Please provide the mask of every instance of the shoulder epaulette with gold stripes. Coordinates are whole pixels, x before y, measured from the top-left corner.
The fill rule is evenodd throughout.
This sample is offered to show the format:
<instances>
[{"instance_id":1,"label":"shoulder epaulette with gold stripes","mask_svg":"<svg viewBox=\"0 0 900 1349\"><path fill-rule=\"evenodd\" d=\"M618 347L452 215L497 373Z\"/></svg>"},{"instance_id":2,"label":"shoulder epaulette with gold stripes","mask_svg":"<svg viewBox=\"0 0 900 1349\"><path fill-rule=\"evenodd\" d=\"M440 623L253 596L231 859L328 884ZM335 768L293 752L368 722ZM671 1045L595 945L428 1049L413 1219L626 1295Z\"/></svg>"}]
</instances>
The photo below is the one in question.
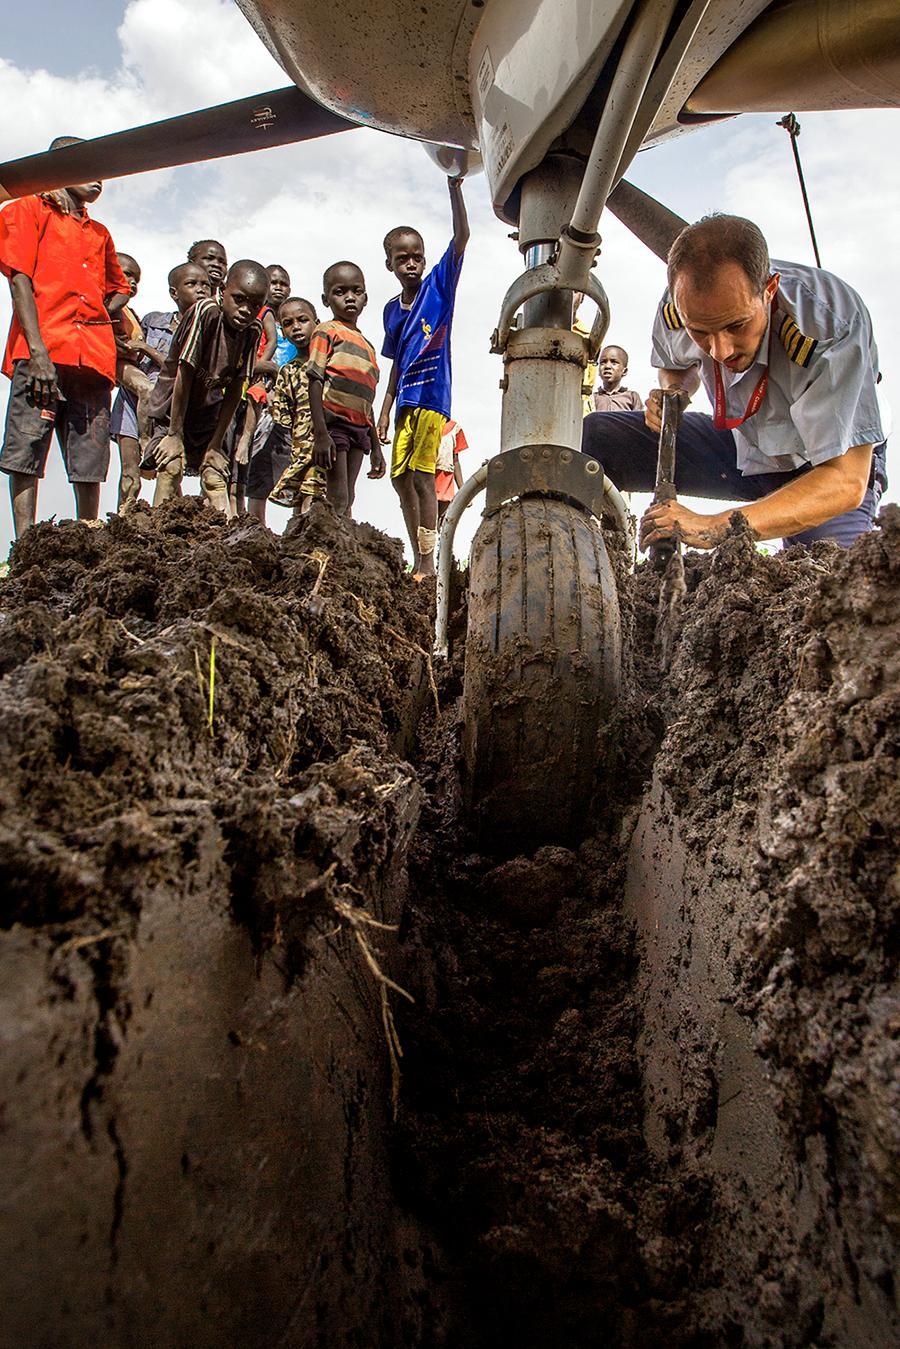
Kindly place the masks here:
<instances>
[{"instance_id":1,"label":"shoulder epaulette with gold stripes","mask_svg":"<svg viewBox=\"0 0 900 1349\"><path fill-rule=\"evenodd\" d=\"M791 315L783 314L779 320L778 333L779 339L791 361L804 368L808 366L817 347L818 341L802 333Z\"/></svg>"},{"instance_id":2,"label":"shoulder epaulette with gold stripes","mask_svg":"<svg viewBox=\"0 0 900 1349\"><path fill-rule=\"evenodd\" d=\"M683 322L673 302L667 301L662 304L662 316L666 327L670 330L678 330L684 327Z\"/></svg>"}]
</instances>

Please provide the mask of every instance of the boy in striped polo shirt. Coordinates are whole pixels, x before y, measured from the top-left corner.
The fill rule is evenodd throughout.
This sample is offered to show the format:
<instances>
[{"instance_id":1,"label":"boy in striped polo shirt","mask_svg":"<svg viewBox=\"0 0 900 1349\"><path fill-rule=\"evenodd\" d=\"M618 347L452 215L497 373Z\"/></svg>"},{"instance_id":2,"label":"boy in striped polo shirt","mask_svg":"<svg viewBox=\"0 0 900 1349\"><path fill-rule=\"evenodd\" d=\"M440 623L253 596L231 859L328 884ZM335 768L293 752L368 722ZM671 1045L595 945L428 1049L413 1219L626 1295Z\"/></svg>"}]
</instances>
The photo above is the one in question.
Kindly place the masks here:
<instances>
[{"instance_id":1,"label":"boy in striped polo shirt","mask_svg":"<svg viewBox=\"0 0 900 1349\"><path fill-rule=\"evenodd\" d=\"M358 319L368 300L363 272L354 264L343 260L329 267L323 276L323 301L335 318L318 326L311 340L307 373L314 440L314 463L327 472L327 499L339 514L350 518L354 498L355 484L364 456L371 455L370 479L384 477L385 463L373 421L373 401L379 375L374 349L358 330Z\"/></svg>"}]
</instances>

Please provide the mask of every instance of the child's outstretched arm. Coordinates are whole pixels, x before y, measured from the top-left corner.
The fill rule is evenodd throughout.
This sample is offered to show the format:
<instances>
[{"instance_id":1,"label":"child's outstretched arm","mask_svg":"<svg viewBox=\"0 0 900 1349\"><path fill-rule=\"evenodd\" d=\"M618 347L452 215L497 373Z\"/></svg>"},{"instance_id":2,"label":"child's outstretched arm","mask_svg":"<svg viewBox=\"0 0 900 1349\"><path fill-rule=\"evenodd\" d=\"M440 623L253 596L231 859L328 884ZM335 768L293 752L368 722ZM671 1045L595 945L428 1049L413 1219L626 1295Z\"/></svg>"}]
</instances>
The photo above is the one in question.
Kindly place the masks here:
<instances>
[{"instance_id":1,"label":"child's outstretched arm","mask_svg":"<svg viewBox=\"0 0 900 1349\"><path fill-rule=\"evenodd\" d=\"M260 373L260 363L265 362L267 367L272 361L277 345L277 335L276 322L271 309L267 309L263 318L263 341L255 368L255 372ZM264 373L271 373L268 367Z\"/></svg>"},{"instance_id":2,"label":"child's outstretched arm","mask_svg":"<svg viewBox=\"0 0 900 1349\"><path fill-rule=\"evenodd\" d=\"M448 177L448 186L450 194L453 231L453 243L457 257L461 257L470 238L470 231L465 203L463 196L463 177Z\"/></svg>"},{"instance_id":3,"label":"child's outstretched arm","mask_svg":"<svg viewBox=\"0 0 900 1349\"><path fill-rule=\"evenodd\" d=\"M378 439L381 443L388 443L390 436L390 417L396 394L398 378L398 365L395 360L392 366L384 399L377 423L376 431Z\"/></svg>"}]
</instances>

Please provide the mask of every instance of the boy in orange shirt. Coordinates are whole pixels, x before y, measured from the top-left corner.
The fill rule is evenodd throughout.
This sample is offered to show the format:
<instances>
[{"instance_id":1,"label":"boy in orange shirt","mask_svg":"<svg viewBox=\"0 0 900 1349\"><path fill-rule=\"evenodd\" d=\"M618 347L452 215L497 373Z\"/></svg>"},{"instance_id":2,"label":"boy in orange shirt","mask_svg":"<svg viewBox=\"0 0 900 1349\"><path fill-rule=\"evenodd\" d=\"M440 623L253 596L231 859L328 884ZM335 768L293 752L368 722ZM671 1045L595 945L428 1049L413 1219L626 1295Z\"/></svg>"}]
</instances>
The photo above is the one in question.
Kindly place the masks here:
<instances>
[{"instance_id":1,"label":"boy in orange shirt","mask_svg":"<svg viewBox=\"0 0 900 1349\"><path fill-rule=\"evenodd\" d=\"M318 326L311 340L307 374L313 431L314 463L327 472L327 498L339 515L351 517L356 481L364 456L371 455L370 478L383 478L386 466L373 419L373 401L379 375L374 348L358 330L358 319L368 300L363 272L352 262L343 261L328 267L323 278L323 303L333 312L334 319Z\"/></svg>"},{"instance_id":2,"label":"boy in orange shirt","mask_svg":"<svg viewBox=\"0 0 900 1349\"><path fill-rule=\"evenodd\" d=\"M14 311L2 369L12 379L0 465L8 475L16 536L20 536L36 522L37 482L43 476L54 425L74 494L78 519L97 520L101 485L108 472L110 453L110 394L116 378L116 349L111 321L130 296L130 286L117 259L113 241L105 227L90 218L86 209L102 192L102 182L96 181L10 202L0 213L0 270L10 282ZM79 137L58 137L50 144L51 151L79 141Z\"/></svg>"}]
</instances>

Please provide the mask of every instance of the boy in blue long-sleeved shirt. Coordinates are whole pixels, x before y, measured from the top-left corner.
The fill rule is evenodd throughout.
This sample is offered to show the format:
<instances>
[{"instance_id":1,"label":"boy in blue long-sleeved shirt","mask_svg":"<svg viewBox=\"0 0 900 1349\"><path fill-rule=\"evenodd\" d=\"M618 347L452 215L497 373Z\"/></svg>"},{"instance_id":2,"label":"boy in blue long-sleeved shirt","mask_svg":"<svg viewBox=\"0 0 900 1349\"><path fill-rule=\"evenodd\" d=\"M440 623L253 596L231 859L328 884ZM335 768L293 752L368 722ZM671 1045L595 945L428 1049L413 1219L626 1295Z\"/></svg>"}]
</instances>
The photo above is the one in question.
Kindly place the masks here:
<instances>
[{"instance_id":1,"label":"boy in blue long-sleeved shirt","mask_svg":"<svg viewBox=\"0 0 900 1349\"><path fill-rule=\"evenodd\" d=\"M398 493L413 552L415 579L434 574L437 510L434 473L441 434L451 408L450 338L457 286L469 231L460 178L449 178L453 238L443 257L426 276L423 237L408 226L393 228L384 239L386 266L397 277L403 290L385 306L383 355L394 362L377 426L380 440L388 442L391 407L397 406L390 478Z\"/></svg>"}]
</instances>

